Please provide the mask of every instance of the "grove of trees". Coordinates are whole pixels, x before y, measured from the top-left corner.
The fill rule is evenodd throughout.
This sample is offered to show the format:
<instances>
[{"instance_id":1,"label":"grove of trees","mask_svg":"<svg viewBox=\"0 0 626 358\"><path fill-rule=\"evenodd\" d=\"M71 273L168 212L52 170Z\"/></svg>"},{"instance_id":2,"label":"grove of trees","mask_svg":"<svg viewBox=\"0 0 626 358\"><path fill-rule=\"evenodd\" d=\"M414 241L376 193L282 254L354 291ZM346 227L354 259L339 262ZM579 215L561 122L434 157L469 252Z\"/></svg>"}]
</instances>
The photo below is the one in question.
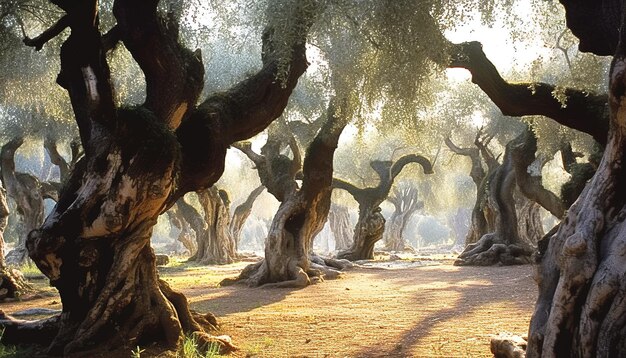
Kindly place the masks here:
<instances>
[{"instance_id":1,"label":"grove of trees","mask_svg":"<svg viewBox=\"0 0 626 358\"><path fill-rule=\"evenodd\" d=\"M534 264L539 293L528 334L527 356L613 357L626 353L624 287L625 197L621 195L626 124L626 10L621 1L534 0L526 4L493 1L323 0L206 1L192 0L13 0L0 3L0 179L0 299L15 298L32 289L18 269L34 264L60 294L62 313L37 321L18 320L0 311L1 342L45 345L47 354L58 356L98 354L108 348L155 344L167 351L178 348L186 335L202 346L218 345L223 353L237 348L226 336L217 336L217 317L192 310L185 296L160 278L156 262L156 238L168 226L191 265L227 265L242 259L243 246L260 239L264 247L251 247L263 256L221 285L240 283L267 288L299 288L338 277L361 260L375 260L375 251L414 252L408 243L428 234L416 222L447 225L450 234L431 249L448 252L456 245L462 248L454 264L480 266ZM551 43L550 56L519 48L505 69L498 55L485 49L488 39L459 37L465 26L502 27L516 44ZM314 245L327 222L335 244L325 253L315 252ZM267 233L253 240L245 230L250 218L267 220ZM465 79L452 78L462 70Z\"/></svg>"}]
</instances>

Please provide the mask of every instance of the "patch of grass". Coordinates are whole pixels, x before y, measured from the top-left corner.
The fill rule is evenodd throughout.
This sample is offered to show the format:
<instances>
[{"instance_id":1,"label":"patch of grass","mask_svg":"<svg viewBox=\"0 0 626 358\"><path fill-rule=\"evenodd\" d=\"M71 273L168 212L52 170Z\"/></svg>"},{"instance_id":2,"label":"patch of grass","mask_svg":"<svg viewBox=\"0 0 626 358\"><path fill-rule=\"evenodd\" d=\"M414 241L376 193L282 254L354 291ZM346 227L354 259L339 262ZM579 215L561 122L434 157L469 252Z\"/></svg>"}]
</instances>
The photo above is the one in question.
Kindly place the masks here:
<instances>
[{"instance_id":1,"label":"patch of grass","mask_svg":"<svg viewBox=\"0 0 626 358\"><path fill-rule=\"evenodd\" d=\"M134 358L139 358L141 357L141 353L145 352L145 349L141 349L140 346L137 346L136 349L132 350L131 353L131 357Z\"/></svg>"},{"instance_id":2,"label":"patch of grass","mask_svg":"<svg viewBox=\"0 0 626 358\"><path fill-rule=\"evenodd\" d=\"M4 333L4 328L0 332L0 357L5 358L3 357L22 358L29 358L35 356L34 347L27 347L11 345L7 345L1 342L2 337Z\"/></svg>"},{"instance_id":3,"label":"patch of grass","mask_svg":"<svg viewBox=\"0 0 626 358\"><path fill-rule=\"evenodd\" d=\"M205 353L198 345L194 337L192 336L185 336L182 346L178 353L178 358L214 358L223 357L220 354L220 345L217 343L211 343L207 348Z\"/></svg>"}]
</instances>

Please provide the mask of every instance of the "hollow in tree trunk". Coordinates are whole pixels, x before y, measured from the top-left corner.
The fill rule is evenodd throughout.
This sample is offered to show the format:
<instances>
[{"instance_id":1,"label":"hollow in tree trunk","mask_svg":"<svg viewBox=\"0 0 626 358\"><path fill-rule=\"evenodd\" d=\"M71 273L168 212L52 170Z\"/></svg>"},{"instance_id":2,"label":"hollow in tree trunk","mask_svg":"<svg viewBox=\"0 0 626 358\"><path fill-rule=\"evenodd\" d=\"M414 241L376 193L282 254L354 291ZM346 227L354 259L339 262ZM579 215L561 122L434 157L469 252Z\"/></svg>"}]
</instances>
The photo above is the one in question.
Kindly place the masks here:
<instances>
[{"instance_id":1,"label":"hollow in tree trunk","mask_svg":"<svg viewBox=\"0 0 626 358\"><path fill-rule=\"evenodd\" d=\"M59 21L40 36L24 42L37 48L68 27L72 30L60 49L61 69L57 82L69 93L85 154L75 167L55 207L40 229L30 232L26 243L30 257L59 291L63 307L63 314L44 321L24 322L4 316L0 323L4 328L3 341L48 344L48 353L52 355L87 354L115 348L128 352L134 347L155 342L166 348L176 348L184 334L194 334L200 342L217 341L224 347L233 347L228 341L207 334L215 325L214 317L200 315L190 311L186 298L158 278L150 238L156 219L186 193L210 188L223 173L226 149L229 145L257 134L281 114L298 79L306 70L305 42L306 32L312 21L311 6L297 6L294 15L298 28L288 64L289 72L283 82L276 80L279 59L272 45L272 30L268 28L264 35L263 68L225 93L210 96L196 107L203 86L204 72L200 53L183 48L178 39L178 15L172 10L165 19L157 9L158 1L115 0L113 11L117 24L103 37L99 31L99 3L94 0L78 1L54 1L65 13ZM118 39L122 41L142 70L146 79L146 100L142 105L132 108L115 108L106 53Z\"/></svg>"},{"instance_id":2,"label":"hollow in tree trunk","mask_svg":"<svg viewBox=\"0 0 626 358\"><path fill-rule=\"evenodd\" d=\"M425 174L432 174L432 166L429 160L419 155L411 154L399 158L396 162L388 161L373 161L369 164L379 177L379 183L377 187L359 188L352 184L343 180L335 178L333 180L333 188L345 190L352 195L359 205L359 215L354 231L353 243L349 249L339 252L336 258L354 261L374 258L374 245L382 239L385 226L385 219L381 213L380 205L388 196L395 179L406 165L410 163L420 164Z\"/></svg>"}]
</instances>

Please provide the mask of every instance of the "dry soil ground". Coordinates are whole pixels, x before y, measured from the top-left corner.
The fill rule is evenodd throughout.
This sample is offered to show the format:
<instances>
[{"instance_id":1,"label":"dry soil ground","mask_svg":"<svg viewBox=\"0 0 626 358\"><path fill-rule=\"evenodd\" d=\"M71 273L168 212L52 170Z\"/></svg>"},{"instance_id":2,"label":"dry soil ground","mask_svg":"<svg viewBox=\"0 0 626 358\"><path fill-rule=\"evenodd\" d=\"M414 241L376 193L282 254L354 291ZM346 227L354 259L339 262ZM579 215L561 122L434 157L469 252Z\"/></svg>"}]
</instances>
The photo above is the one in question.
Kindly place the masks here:
<instances>
[{"instance_id":1,"label":"dry soil ground","mask_svg":"<svg viewBox=\"0 0 626 358\"><path fill-rule=\"evenodd\" d=\"M533 280L531 266L499 267L454 267L449 260L435 260L410 265L380 264L375 267L351 269L344 278L315 285L300 290L251 288L240 286L216 287L222 278L234 275L246 264L242 263L224 266L199 266L187 264L162 268L161 273L175 287L184 292L198 311L211 311L218 316L225 334L229 334L241 349L234 357L256 356L263 357L489 357L489 337L500 332L526 333L537 290ZM59 308L58 297L42 297L15 303L1 303L0 308L8 312L31 307Z\"/></svg>"}]
</instances>

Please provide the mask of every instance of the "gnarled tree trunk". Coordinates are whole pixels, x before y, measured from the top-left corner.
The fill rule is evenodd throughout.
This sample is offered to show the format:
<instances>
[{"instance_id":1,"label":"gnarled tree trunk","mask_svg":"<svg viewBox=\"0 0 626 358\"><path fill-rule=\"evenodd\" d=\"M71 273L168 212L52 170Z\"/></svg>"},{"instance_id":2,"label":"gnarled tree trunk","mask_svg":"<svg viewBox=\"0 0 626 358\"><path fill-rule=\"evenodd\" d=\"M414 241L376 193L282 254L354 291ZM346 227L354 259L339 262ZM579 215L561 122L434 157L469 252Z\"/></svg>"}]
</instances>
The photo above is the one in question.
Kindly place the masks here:
<instances>
[{"instance_id":1,"label":"gnarled tree trunk","mask_svg":"<svg viewBox=\"0 0 626 358\"><path fill-rule=\"evenodd\" d=\"M352 238L354 234L350 220L350 215L347 207L332 203L328 218L331 230L335 239L335 250L345 250L350 247Z\"/></svg>"},{"instance_id":2,"label":"gnarled tree trunk","mask_svg":"<svg viewBox=\"0 0 626 358\"><path fill-rule=\"evenodd\" d=\"M30 285L26 281L21 273L16 269L7 267L4 257L4 238L3 233L6 228L9 211L4 188L0 186L0 300L7 298L15 298L20 296L21 294L30 289Z\"/></svg>"},{"instance_id":3,"label":"gnarled tree trunk","mask_svg":"<svg viewBox=\"0 0 626 358\"><path fill-rule=\"evenodd\" d=\"M157 342L168 348L177 347L184 333L194 334L201 343L213 340L232 347L228 341L211 336L206 332L215 327L215 319L190 312L186 298L158 278L149 238L157 218L186 193L210 188L223 172L226 148L234 142L249 138L262 130L281 114L298 79L306 69L305 43L306 33L313 19L314 4L300 4L293 10L298 28L288 64L289 72L283 82L276 79L280 59L272 45L272 28L264 33L263 68L228 91L210 96L196 107L203 85L204 73L200 52L192 53L178 42L178 14L170 10L166 19L159 14L157 1L116 0L112 9L117 23L104 37L99 32L99 8L97 0L73 1L54 1L65 13L54 26L35 39L28 39L26 43L38 48L68 26L71 32L61 49L61 72L56 81L69 92L85 155L75 167L54 209L40 229L30 233L27 242L28 254L59 291L63 305L63 313L49 320L25 323L5 316L0 323L5 328L3 340L24 343L32 341L49 345L48 354L67 355L120 347L126 353L138 344ZM146 100L142 105L128 109L115 108L106 53L120 39L146 76Z\"/></svg>"},{"instance_id":4,"label":"gnarled tree trunk","mask_svg":"<svg viewBox=\"0 0 626 358\"><path fill-rule=\"evenodd\" d=\"M445 143L452 152L456 154L468 157L471 161L471 167L470 176L475 184L476 188L476 200L471 215L470 226L466 236L463 248L475 243L486 234L495 231L495 221L494 212L488 200L489 184L489 180L499 165L487 147L488 144L492 137L481 138L482 131L478 131L474 141L476 147L466 148L461 148L454 144L450 138L445 138ZM481 159L481 153L488 166L488 172L483 167L483 159Z\"/></svg>"},{"instance_id":5,"label":"gnarled tree trunk","mask_svg":"<svg viewBox=\"0 0 626 358\"><path fill-rule=\"evenodd\" d=\"M196 193L204 212L204 222L206 227L203 233L197 237L197 244L198 248L195 254L189 259L203 264L229 264L237 260L236 243L229 230L230 222L229 209L230 203L225 192L214 187Z\"/></svg>"},{"instance_id":6,"label":"gnarled tree trunk","mask_svg":"<svg viewBox=\"0 0 626 358\"><path fill-rule=\"evenodd\" d=\"M192 229L190 224L181 212L179 208L178 203L184 199L181 198L174 206L167 211L167 214L171 224L179 230L178 235L176 239L181 243L187 252L190 256L196 254L197 248L196 231Z\"/></svg>"},{"instance_id":7,"label":"gnarled tree trunk","mask_svg":"<svg viewBox=\"0 0 626 358\"><path fill-rule=\"evenodd\" d=\"M333 179L333 188L347 190L359 204L359 216L354 231L353 243L349 249L339 252L337 256L340 259L346 259L352 261L370 259L374 259L374 245L382 239L385 226L385 219L381 213L380 204L387 198L394 180L406 165L410 163L417 163L421 165L425 174L433 173L431 163L423 156L411 154L402 157L395 162L387 161L371 161L370 165L380 178L378 186L367 188L359 188L352 184L336 178Z\"/></svg>"},{"instance_id":8,"label":"gnarled tree trunk","mask_svg":"<svg viewBox=\"0 0 626 358\"><path fill-rule=\"evenodd\" d=\"M418 201L417 188L405 182L400 188L396 187L391 195L388 199L394 206L394 211L388 223L384 233L385 245L385 249L389 251L403 251L407 246L406 241L403 236L403 233L407 223L416 212L424 206L423 202Z\"/></svg>"},{"instance_id":9,"label":"gnarled tree trunk","mask_svg":"<svg viewBox=\"0 0 626 358\"><path fill-rule=\"evenodd\" d=\"M252 211L253 204L261 193L265 190L265 186L259 186L252 191L244 202L239 205L233 210L232 217L230 221L229 231L232 238L235 244L235 249L239 248L238 247L241 235L241 232L246 221Z\"/></svg>"},{"instance_id":10,"label":"gnarled tree trunk","mask_svg":"<svg viewBox=\"0 0 626 358\"><path fill-rule=\"evenodd\" d=\"M23 231L19 233L18 240L13 250L7 253L6 260L6 264L18 266L24 264L29 256L26 247L26 241L28 233L37 228L43 223L44 209L44 198L42 194L42 186L39 180L35 177L26 173L19 173L15 171L15 162L14 157L17 150L23 143L23 137L17 137L2 146L2 149L0 154L2 167L2 180L7 190L7 194L15 201L17 209L17 213L21 219Z\"/></svg>"},{"instance_id":11,"label":"gnarled tree trunk","mask_svg":"<svg viewBox=\"0 0 626 358\"><path fill-rule=\"evenodd\" d=\"M516 204L516 208L518 219L518 231L521 237L521 240L530 243L536 248L538 241L545 235L541 218L540 205L533 201L528 199L520 193L516 192L514 196Z\"/></svg>"},{"instance_id":12,"label":"gnarled tree trunk","mask_svg":"<svg viewBox=\"0 0 626 358\"><path fill-rule=\"evenodd\" d=\"M245 282L251 286L268 285L274 287L302 287L325 278L336 278L339 274L338 270L350 265L340 260L324 259L312 253L313 240L323 227L329 213L332 188L333 158L339 137L347 123L348 119L338 114L335 105L335 100L330 101L327 113L327 120L309 146L304 160L302 187L298 189L294 174L291 177L294 183L283 187L288 189L280 193L283 200L272 222L265 245L265 259L244 269L236 280ZM274 191L271 186L267 190Z\"/></svg>"},{"instance_id":13,"label":"gnarled tree trunk","mask_svg":"<svg viewBox=\"0 0 626 358\"><path fill-rule=\"evenodd\" d=\"M518 220L515 204L514 193L516 189L515 170L512 157L512 147L515 140L507 145L502 163L489 179L489 188L488 199L495 215L495 231L484 235L478 242L468 245L455 262L455 265L477 265L484 266L499 263L507 265L529 263L533 248L530 242L523 241L519 233Z\"/></svg>"},{"instance_id":14,"label":"gnarled tree trunk","mask_svg":"<svg viewBox=\"0 0 626 358\"><path fill-rule=\"evenodd\" d=\"M623 188L625 174L624 155L626 148L626 117L624 96L626 85L626 10L619 1L585 2L562 1L566 10L569 28L580 40L579 48L599 54L615 53L610 73L609 93L610 127L606 149L596 173L577 200L570 208L558 229L548 234L539 244L538 263L536 279L539 285L539 295L530 325L527 357L575 356L580 357L621 357L626 350L626 323L625 284L623 278L626 273L624 251L626 244L625 218L626 198Z\"/></svg>"}]
</instances>

